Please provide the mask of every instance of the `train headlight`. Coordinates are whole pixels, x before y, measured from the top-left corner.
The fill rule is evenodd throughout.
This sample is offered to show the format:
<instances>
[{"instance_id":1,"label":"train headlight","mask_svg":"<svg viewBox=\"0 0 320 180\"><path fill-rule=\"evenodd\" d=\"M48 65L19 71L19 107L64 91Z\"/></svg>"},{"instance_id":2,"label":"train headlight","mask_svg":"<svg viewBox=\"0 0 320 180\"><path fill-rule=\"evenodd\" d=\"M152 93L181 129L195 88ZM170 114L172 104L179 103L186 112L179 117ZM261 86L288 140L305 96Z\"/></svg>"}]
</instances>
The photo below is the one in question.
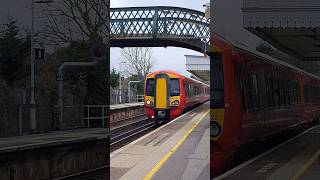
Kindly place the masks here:
<instances>
[{"instance_id":1,"label":"train headlight","mask_svg":"<svg viewBox=\"0 0 320 180\"><path fill-rule=\"evenodd\" d=\"M179 101L177 100L174 101L170 104L173 106L178 106L179 105Z\"/></svg>"},{"instance_id":2,"label":"train headlight","mask_svg":"<svg viewBox=\"0 0 320 180\"><path fill-rule=\"evenodd\" d=\"M221 126L216 122L215 121L211 121L210 124L210 136L212 137L216 137L220 134L221 130Z\"/></svg>"},{"instance_id":3,"label":"train headlight","mask_svg":"<svg viewBox=\"0 0 320 180\"><path fill-rule=\"evenodd\" d=\"M146 104L149 106L153 105L153 101L148 100L147 99Z\"/></svg>"}]
</instances>

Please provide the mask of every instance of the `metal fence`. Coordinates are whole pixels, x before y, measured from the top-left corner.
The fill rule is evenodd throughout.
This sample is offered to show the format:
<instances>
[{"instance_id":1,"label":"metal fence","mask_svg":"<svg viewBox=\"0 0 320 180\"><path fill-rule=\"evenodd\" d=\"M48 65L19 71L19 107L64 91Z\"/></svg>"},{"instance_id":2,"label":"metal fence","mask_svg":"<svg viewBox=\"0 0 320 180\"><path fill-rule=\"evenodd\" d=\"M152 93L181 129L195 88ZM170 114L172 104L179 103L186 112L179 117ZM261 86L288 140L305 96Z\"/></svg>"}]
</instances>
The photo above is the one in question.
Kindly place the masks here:
<instances>
[{"instance_id":1,"label":"metal fence","mask_svg":"<svg viewBox=\"0 0 320 180\"><path fill-rule=\"evenodd\" d=\"M83 118L84 124L86 127L95 128L106 128L106 124L108 116L107 115L107 114L109 107L108 105L84 105L84 116Z\"/></svg>"},{"instance_id":2,"label":"metal fence","mask_svg":"<svg viewBox=\"0 0 320 180\"><path fill-rule=\"evenodd\" d=\"M111 89L110 87L110 105L124 103L128 103L130 100L129 99L127 90L122 90L121 93L121 102L120 99L120 90L116 89Z\"/></svg>"},{"instance_id":3,"label":"metal fence","mask_svg":"<svg viewBox=\"0 0 320 180\"><path fill-rule=\"evenodd\" d=\"M136 102L144 102L144 95L136 95Z\"/></svg>"},{"instance_id":4,"label":"metal fence","mask_svg":"<svg viewBox=\"0 0 320 180\"><path fill-rule=\"evenodd\" d=\"M128 90L122 90L121 93L121 103L120 100L120 90L116 89L114 89L110 88L110 105L119 104L127 103L142 102L144 101L144 95L139 94L138 95L136 91L130 91L130 93L129 94Z\"/></svg>"}]
</instances>

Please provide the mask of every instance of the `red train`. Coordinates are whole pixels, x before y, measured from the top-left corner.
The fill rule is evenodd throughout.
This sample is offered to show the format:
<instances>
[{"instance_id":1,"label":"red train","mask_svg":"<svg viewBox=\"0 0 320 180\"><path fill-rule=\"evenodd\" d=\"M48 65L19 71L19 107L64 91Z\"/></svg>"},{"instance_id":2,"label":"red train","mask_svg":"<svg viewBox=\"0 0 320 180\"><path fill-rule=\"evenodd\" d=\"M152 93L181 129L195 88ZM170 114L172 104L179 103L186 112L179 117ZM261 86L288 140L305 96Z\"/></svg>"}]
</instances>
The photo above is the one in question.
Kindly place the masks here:
<instances>
[{"instance_id":1,"label":"red train","mask_svg":"<svg viewBox=\"0 0 320 180\"><path fill-rule=\"evenodd\" d=\"M242 46L235 43L231 43L216 35L211 38L212 50L211 55L211 80L210 85L211 96L210 100L211 116L210 130L211 142L211 171L213 176L220 174L232 163L235 152L243 145L269 136L288 129L301 129L314 124L319 123L320 113L320 77L306 72L294 66L279 60Z\"/></svg>"},{"instance_id":2,"label":"red train","mask_svg":"<svg viewBox=\"0 0 320 180\"><path fill-rule=\"evenodd\" d=\"M172 71L165 70L163 71L158 71L147 75L145 83L145 112L148 118L155 120L156 124L162 121L168 121L177 117L181 115L184 111L197 104L202 103L209 100L209 86L199 81L192 79L186 77L182 75Z\"/></svg>"}]
</instances>

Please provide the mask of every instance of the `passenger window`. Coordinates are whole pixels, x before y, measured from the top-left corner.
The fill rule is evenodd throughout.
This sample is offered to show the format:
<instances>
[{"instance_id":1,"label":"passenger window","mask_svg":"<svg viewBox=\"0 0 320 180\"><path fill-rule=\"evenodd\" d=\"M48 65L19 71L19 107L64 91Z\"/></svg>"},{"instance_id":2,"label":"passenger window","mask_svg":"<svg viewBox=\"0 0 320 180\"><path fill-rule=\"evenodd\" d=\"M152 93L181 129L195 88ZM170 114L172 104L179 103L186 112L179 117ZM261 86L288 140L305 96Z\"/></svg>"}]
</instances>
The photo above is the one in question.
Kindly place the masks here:
<instances>
[{"instance_id":1,"label":"passenger window","mask_svg":"<svg viewBox=\"0 0 320 180\"><path fill-rule=\"evenodd\" d=\"M260 105L259 99L258 84L257 80L257 76L258 75L254 74L252 76L252 85L253 91L252 93L253 97L252 95L253 104L253 108L259 108L259 103Z\"/></svg>"},{"instance_id":2,"label":"passenger window","mask_svg":"<svg viewBox=\"0 0 320 180\"><path fill-rule=\"evenodd\" d=\"M265 76L265 81L266 89L267 101L267 105L269 108L272 104L271 87L270 79L266 74Z\"/></svg>"},{"instance_id":3,"label":"passenger window","mask_svg":"<svg viewBox=\"0 0 320 180\"><path fill-rule=\"evenodd\" d=\"M185 82L184 84L184 87L186 96L190 97L189 96L189 93L188 86Z\"/></svg>"},{"instance_id":4,"label":"passenger window","mask_svg":"<svg viewBox=\"0 0 320 180\"><path fill-rule=\"evenodd\" d=\"M252 106L252 102L251 100L252 96L251 93L251 89L250 76L249 75L245 75L242 77L243 91L243 102L244 108L246 111L251 110Z\"/></svg>"},{"instance_id":5,"label":"passenger window","mask_svg":"<svg viewBox=\"0 0 320 180\"><path fill-rule=\"evenodd\" d=\"M289 95L290 93L289 82L287 79L286 84L286 99L287 105L290 105L290 99Z\"/></svg>"},{"instance_id":6,"label":"passenger window","mask_svg":"<svg viewBox=\"0 0 320 180\"><path fill-rule=\"evenodd\" d=\"M192 96L194 95L194 89L192 84L189 84L189 95Z\"/></svg>"},{"instance_id":7,"label":"passenger window","mask_svg":"<svg viewBox=\"0 0 320 180\"><path fill-rule=\"evenodd\" d=\"M279 89L279 83L277 79L274 79L273 82L273 88L274 102L274 106L279 107L280 105Z\"/></svg>"},{"instance_id":8,"label":"passenger window","mask_svg":"<svg viewBox=\"0 0 320 180\"><path fill-rule=\"evenodd\" d=\"M284 84L284 80L280 79L282 80L279 80L279 90L280 96L279 94L280 98L280 104L281 106L285 106L286 105L285 100L285 91Z\"/></svg>"}]
</instances>

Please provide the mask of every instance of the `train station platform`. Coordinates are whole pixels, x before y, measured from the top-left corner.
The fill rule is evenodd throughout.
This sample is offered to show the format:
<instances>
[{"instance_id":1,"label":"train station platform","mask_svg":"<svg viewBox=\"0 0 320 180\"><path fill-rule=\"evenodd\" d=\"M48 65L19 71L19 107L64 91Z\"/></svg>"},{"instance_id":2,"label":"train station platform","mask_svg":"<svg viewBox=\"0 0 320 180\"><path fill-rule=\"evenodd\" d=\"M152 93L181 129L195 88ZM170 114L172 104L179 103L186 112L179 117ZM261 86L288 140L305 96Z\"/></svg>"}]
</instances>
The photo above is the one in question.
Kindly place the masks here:
<instances>
[{"instance_id":1,"label":"train station platform","mask_svg":"<svg viewBox=\"0 0 320 180\"><path fill-rule=\"evenodd\" d=\"M213 179L216 180L220 179L227 180L240 180L247 179L264 180L268 179L273 180L297 180L295 179L304 180L316 180L320 179L320 126L317 126L305 131L297 136L285 142L262 154L257 157L242 164Z\"/></svg>"},{"instance_id":2,"label":"train station platform","mask_svg":"<svg viewBox=\"0 0 320 180\"><path fill-rule=\"evenodd\" d=\"M131 143L113 152L110 156L110 175L111 179L131 179L167 179L165 180L181 179L185 180L190 179L209 179L210 175L210 130L209 103L206 103L193 110L173 120Z\"/></svg>"},{"instance_id":3,"label":"train station platform","mask_svg":"<svg viewBox=\"0 0 320 180\"><path fill-rule=\"evenodd\" d=\"M108 133L109 133L107 129L99 128L83 129L79 129L53 132L49 133L20 136L4 138L0 138L0 179L23 179L27 180L36 179L53 179L97 168L106 167L108 163L107 161Z\"/></svg>"},{"instance_id":4,"label":"train station platform","mask_svg":"<svg viewBox=\"0 0 320 180\"><path fill-rule=\"evenodd\" d=\"M117 128L127 124L129 124L135 121L136 120L140 120L146 118L145 113L144 106L144 102L138 102L136 103L128 103L112 105L110 107L110 121L109 121L111 129Z\"/></svg>"},{"instance_id":5,"label":"train station platform","mask_svg":"<svg viewBox=\"0 0 320 180\"><path fill-rule=\"evenodd\" d=\"M111 111L116 110L128 108L139 107L143 107L144 103L145 102L139 102L135 103L126 103L122 104L110 105L110 109Z\"/></svg>"}]
</instances>

